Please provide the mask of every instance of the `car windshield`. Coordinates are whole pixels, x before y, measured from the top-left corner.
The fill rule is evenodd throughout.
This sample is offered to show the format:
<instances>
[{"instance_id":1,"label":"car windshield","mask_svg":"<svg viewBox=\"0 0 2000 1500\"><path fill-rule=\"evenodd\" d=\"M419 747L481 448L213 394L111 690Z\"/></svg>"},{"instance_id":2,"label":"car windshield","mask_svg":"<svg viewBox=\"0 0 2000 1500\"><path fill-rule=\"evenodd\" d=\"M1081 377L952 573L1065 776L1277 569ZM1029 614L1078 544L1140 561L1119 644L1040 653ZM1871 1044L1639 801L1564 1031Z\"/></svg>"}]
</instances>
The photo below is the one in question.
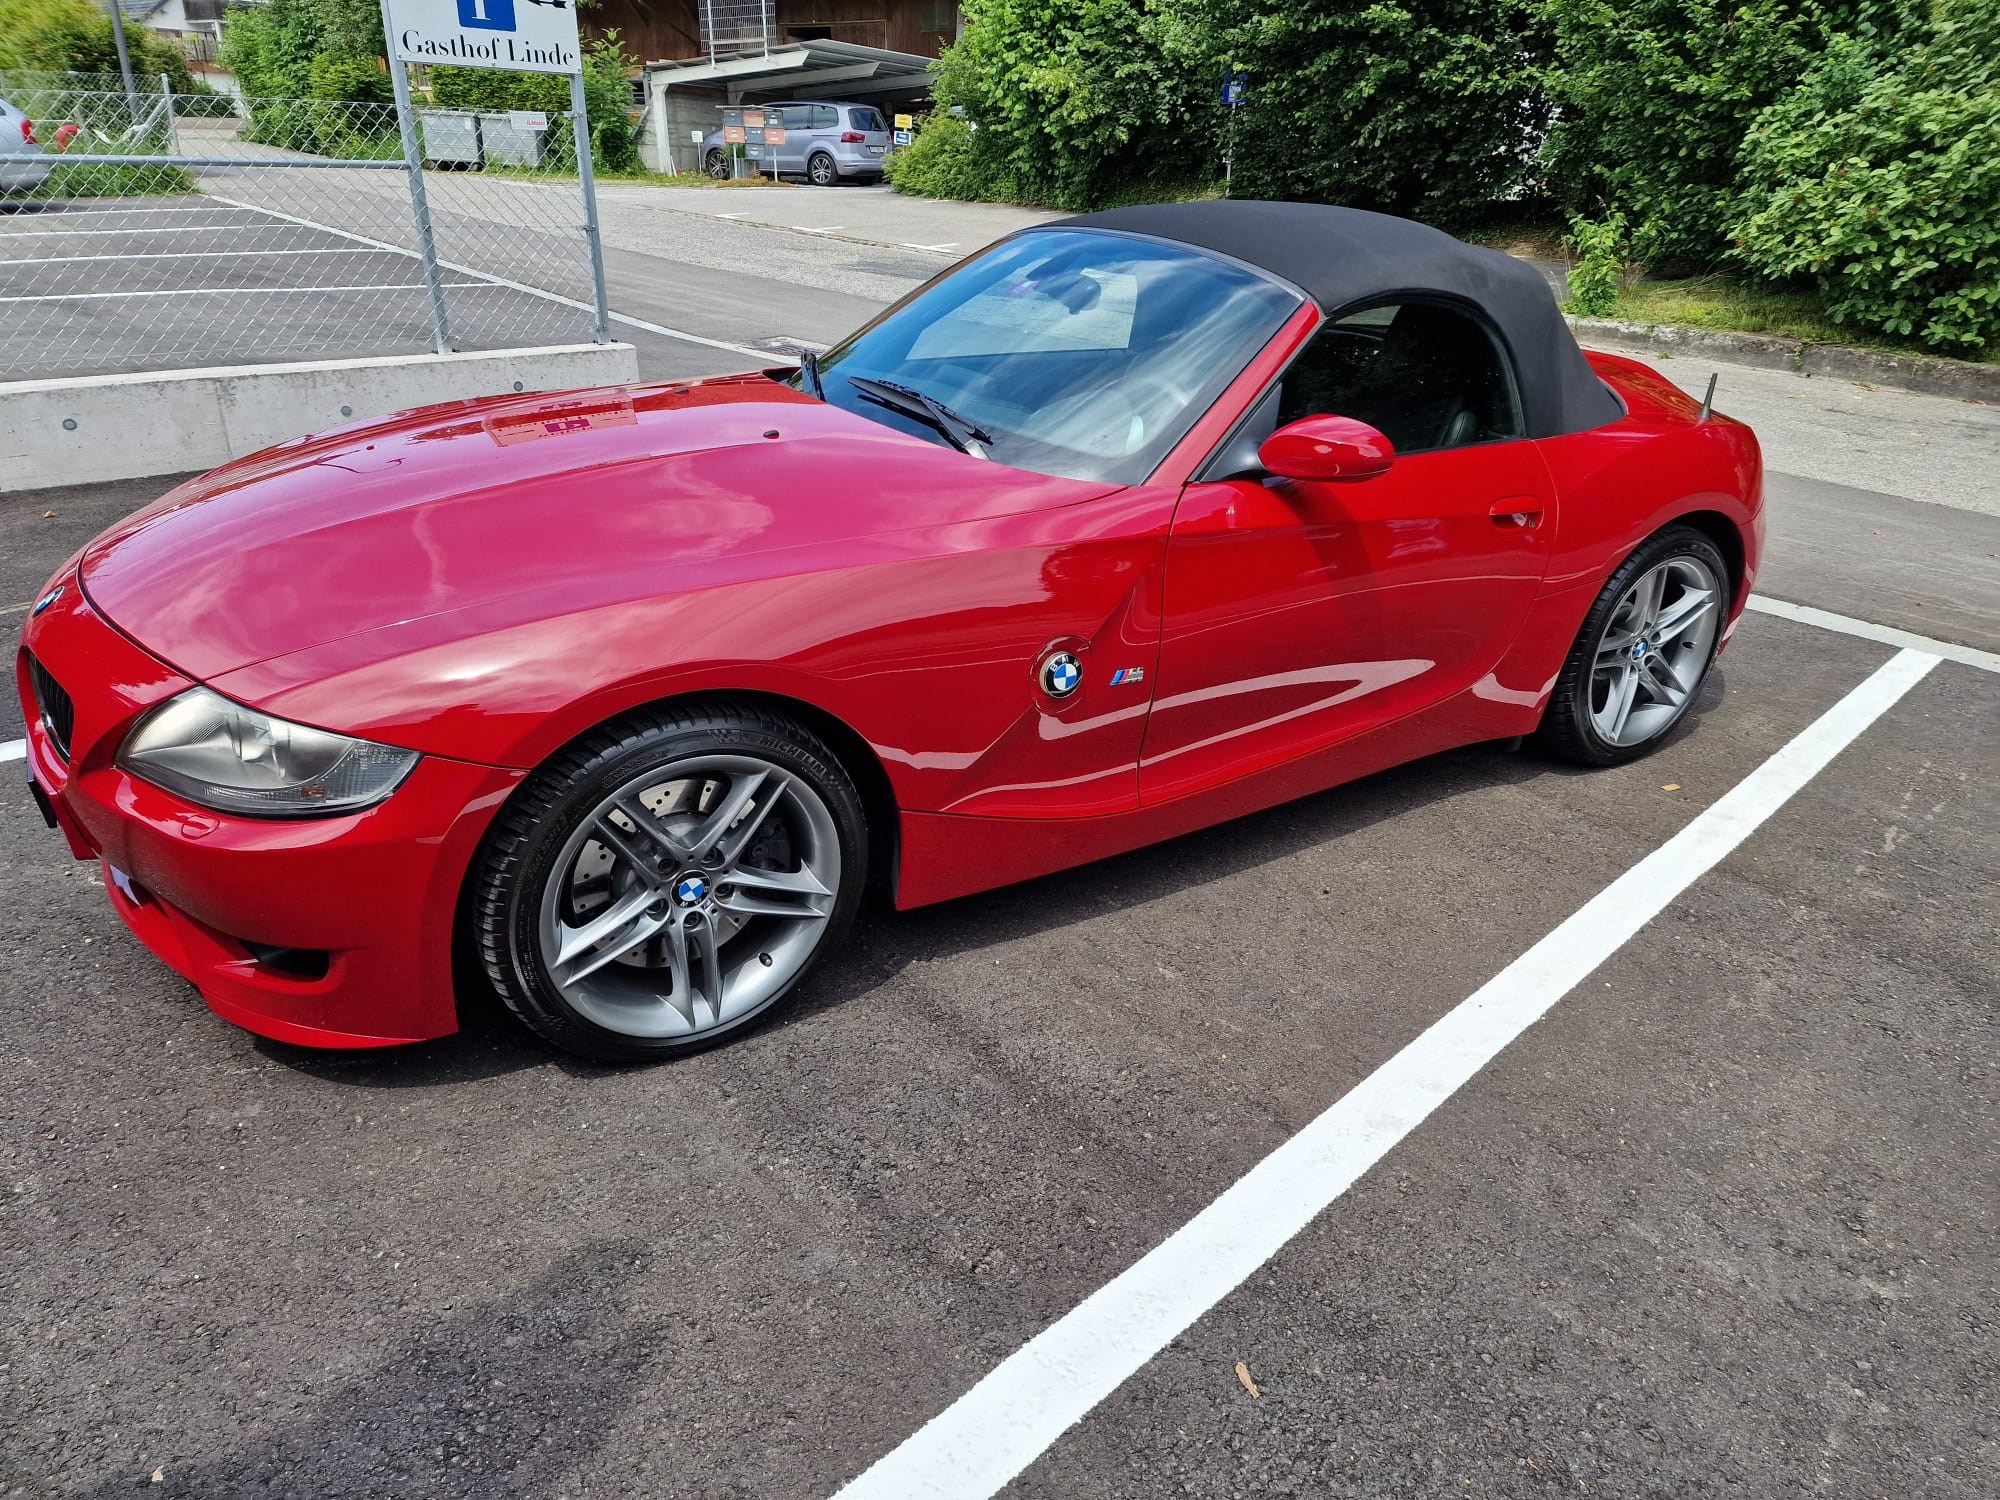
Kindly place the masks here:
<instances>
[{"instance_id":1,"label":"car windshield","mask_svg":"<svg viewBox=\"0 0 2000 1500\"><path fill-rule=\"evenodd\" d=\"M1010 238L930 284L819 359L817 387L803 371L792 382L869 419L1019 468L1086 480L1141 483L1301 302L1296 292L1247 268L1176 245L1103 232L1046 229Z\"/></svg>"}]
</instances>

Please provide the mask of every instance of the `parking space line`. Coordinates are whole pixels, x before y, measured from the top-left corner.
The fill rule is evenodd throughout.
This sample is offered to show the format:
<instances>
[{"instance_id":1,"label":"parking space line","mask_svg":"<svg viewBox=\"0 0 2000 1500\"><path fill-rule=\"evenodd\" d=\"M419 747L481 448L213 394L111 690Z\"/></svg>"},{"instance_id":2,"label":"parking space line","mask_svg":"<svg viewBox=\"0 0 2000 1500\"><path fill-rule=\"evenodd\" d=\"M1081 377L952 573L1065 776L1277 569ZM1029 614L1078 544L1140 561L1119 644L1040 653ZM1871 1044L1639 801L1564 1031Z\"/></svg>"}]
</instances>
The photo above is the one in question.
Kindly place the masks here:
<instances>
[{"instance_id":1,"label":"parking space line","mask_svg":"<svg viewBox=\"0 0 2000 1500\"><path fill-rule=\"evenodd\" d=\"M420 259L417 251L357 234L318 222L214 195L209 195L213 200L238 208L266 214L293 224L317 229L412 259ZM613 311L609 315L611 321L669 338L761 359L764 353L744 346L675 329ZM590 304L498 276L458 263L440 260L441 267L463 274L479 277L489 284L514 290L587 313L595 311Z\"/></svg>"},{"instance_id":2,"label":"parking space line","mask_svg":"<svg viewBox=\"0 0 2000 1500\"><path fill-rule=\"evenodd\" d=\"M1906 647L1670 839L1641 860L1257 1165L1161 1244L1028 1342L912 1436L839 1491L835 1500L983 1500L1001 1489L1103 1400L1282 1248L1389 1151L1689 887L1741 844L1939 663L1938 655Z\"/></svg>"},{"instance_id":3,"label":"parking space line","mask_svg":"<svg viewBox=\"0 0 2000 1500\"><path fill-rule=\"evenodd\" d=\"M0 744L0 763L8 762L25 758L25 739L17 739Z\"/></svg>"},{"instance_id":4,"label":"parking space line","mask_svg":"<svg viewBox=\"0 0 2000 1500\"><path fill-rule=\"evenodd\" d=\"M215 260L215 251L199 252L154 252L101 255L0 259L0 267L62 264L181 260ZM343 246L335 248L278 249L262 250L232 250L227 253L231 260L262 257L325 255L343 255L352 256L381 253L364 247Z\"/></svg>"},{"instance_id":5,"label":"parking space line","mask_svg":"<svg viewBox=\"0 0 2000 1500\"><path fill-rule=\"evenodd\" d=\"M67 207L61 210L60 217L104 216L150 214L182 214L209 211L200 205L178 205L169 207L143 207L87 208Z\"/></svg>"},{"instance_id":6,"label":"parking space line","mask_svg":"<svg viewBox=\"0 0 2000 1500\"><path fill-rule=\"evenodd\" d=\"M1753 594L1746 607L1765 614L1898 647L1919 650L1957 662L2000 674L2000 654L1936 639L1893 627Z\"/></svg>"},{"instance_id":7,"label":"parking space line","mask_svg":"<svg viewBox=\"0 0 2000 1500\"><path fill-rule=\"evenodd\" d=\"M322 294L385 291L427 291L426 283L295 287L219 287L0 296L0 304L113 300L140 298L234 295L310 296ZM442 287L462 289L486 289L486 281L469 282L441 282Z\"/></svg>"},{"instance_id":8,"label":"parking space line","mask_svg":"<svg viewBox=\"0 0 2000 1500\"><path fill-rule=\"evenodd\" d=\"M100 236L131 236L182 233L212 233L219 230L277 229L284 226L276 223L226 223L220 224L171 225L136 229L130 228L55 229L28 231L0 231L0 239ZM294 221L306 225L311 221ZM310 225L319 229L327 226Z\"/></svg>"}]
</instances>

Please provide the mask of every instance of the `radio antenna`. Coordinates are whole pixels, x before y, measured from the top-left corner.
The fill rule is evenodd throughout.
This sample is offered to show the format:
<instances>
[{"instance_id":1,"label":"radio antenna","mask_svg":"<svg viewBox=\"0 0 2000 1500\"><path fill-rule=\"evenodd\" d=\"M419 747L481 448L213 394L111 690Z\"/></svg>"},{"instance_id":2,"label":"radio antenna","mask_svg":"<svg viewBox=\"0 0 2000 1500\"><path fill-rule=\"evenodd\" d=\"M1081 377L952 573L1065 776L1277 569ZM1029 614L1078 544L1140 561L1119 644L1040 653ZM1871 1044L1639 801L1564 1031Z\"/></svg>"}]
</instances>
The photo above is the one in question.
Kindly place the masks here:
<instances>
[{"instance_id":1,"label":"radio antenna","mask_svg":"<svg viewBox=\"0 0 2000 1500\"><path fill-rule=\"evenodd\" d=\"M1697 418L1697 423L1704 423L1709 420L1713 410L1713 400L1720 372L1712 372Z\"/></svg>"}]
</instances>

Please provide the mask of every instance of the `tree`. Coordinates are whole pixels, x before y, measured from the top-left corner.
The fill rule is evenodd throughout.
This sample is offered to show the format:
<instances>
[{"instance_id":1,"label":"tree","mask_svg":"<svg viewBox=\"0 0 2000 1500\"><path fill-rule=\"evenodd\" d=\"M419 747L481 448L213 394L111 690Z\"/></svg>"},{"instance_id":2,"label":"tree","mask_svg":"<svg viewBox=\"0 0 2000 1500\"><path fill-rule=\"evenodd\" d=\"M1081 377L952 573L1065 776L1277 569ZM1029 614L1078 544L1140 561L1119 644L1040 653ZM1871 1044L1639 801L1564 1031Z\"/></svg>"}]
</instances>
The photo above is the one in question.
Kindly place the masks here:
<instances>
[{"instance_id":1,"label":"tree","mask_svg":"<svg viewBox=\"0 0 2000 1500\"><path fill-rule=\"evenodd\" d=\"M1535 0L1385 0L1337 8L1316 0L1158 0L1156 34L1199 80L1203 106L1197 118L1213 140L1223 114L1217 103L1225 65L1247 70L1248 88L1234 130L1234 190L1238 195L1329 201L1457 224L1516 189L1537 142L1545 113L1536 78L1545 43Z\"/></svg>"},{"instance_id":2,"label":"tree","mask_svg":"<svg viewBox=\"0 0 2000 1500\"><path fill-rule=\"evenodd\" d=\"M965 0L963 34L944 52L933 97L943 120L958 111L975 129L947 125L919 147L895 179L908 188L923 176L927 157L950 158L949 178L960 187L978 183L984 196L1075 208L1095 207L1144 183L1157 187L1204 176L1212 159L1209 139L1187 127L1200 91L1180 60L1167 54L1151 34L1152 10L1131 0Z\"/></svg>"}]
</instances>

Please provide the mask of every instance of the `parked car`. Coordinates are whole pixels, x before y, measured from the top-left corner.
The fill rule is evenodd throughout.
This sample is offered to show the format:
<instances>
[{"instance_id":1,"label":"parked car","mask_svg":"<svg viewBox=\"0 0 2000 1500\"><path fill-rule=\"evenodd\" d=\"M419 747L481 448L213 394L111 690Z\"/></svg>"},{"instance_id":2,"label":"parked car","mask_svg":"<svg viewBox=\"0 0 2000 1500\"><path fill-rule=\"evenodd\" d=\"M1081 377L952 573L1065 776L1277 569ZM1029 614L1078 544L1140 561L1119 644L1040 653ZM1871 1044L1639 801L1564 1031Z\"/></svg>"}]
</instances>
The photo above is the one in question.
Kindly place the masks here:
<instances>
[{"instance_id":1,"label":"parked car","mask_svg":"<svg viewBox=\"0 0 2000 1500\"><path fill-rule=\"evenodd\" d=\"M77 857L98 862L120 918L228 1020L290 1042L363 1047L440 1036L457 1028L456 959L552 1044L598 1058L655 1059L723 1040L769 1012L835 947L872 879L905 908L962 896L1132 849L1458 745L1537 734L1552 753L1598 767L1645 755L1684 722L1749 595L1763 543L1761 459L1754 434L1630 359L1579 352L1542 277L1525 263L1389 216L1308 204L1213 201L1109 211L1023 230L950 269L814 362L711 380L454 402L288 442L186 483L82 549L31 606L17 663L31 783Z\"/></svg>"},{"instance_id":2,"label":"parked car","mask_svg":"<svg viewBox=\"0 0 2000 1500\"><path fill-rule=\"evenodd\" d=\"M0 99L0 196L23 195L40 188L52 172L53 164L38 141L33 121L5 99Z\"/></svg>"},{"instance_id":3,"label":"parked car","mask_svg":"<svg viewBox=\"0 0 2000 1500\"><path fill-rule=\"evenodd\" d=\"M873 105L828 101L794 101L763 106L768 125L784 129L784 143L764 148L767 154L753 160L777 176L803 176L818 186L831 186L843 181L880 181L892 136L886 120ZM703 140L703 167L712 178L725 179L732 175L731 148L724 143L721 128Z\"/></svg>"}]
</instances>

